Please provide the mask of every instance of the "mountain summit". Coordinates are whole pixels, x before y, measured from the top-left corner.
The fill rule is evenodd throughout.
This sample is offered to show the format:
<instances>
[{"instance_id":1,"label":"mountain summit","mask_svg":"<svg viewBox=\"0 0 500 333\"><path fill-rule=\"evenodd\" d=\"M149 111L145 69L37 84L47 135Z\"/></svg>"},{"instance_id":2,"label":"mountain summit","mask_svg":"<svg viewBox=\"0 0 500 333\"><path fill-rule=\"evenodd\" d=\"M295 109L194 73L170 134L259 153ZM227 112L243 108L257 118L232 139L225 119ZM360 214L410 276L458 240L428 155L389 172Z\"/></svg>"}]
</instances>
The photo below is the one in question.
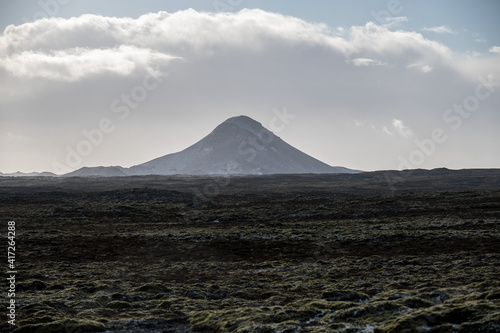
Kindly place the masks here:
<instances>
[{"instance_id":1,"label":"mountain summit","mask_svg":"<svg viewBox=\"0 0 500 333\"><path fill-rule=\"evenodd\" d=\"M127 169L121 167L120 171L127 175L172 175L177 174L200 175L216 175L239 174L244 175L277 174L324 173L347 173L356 171L341 167L332 167L302 152L288 144L256 121L246 116L236 116L228 119L219 125L208 135L193 145L179 152L166 155ZM103 174L104 169L99 168L85 168L85 176L91 175L93 169L96 171L95 176L105 176L110 173ZM83 168L67 175L69 176L78 176Z\"/></svg>"}]
</instances>

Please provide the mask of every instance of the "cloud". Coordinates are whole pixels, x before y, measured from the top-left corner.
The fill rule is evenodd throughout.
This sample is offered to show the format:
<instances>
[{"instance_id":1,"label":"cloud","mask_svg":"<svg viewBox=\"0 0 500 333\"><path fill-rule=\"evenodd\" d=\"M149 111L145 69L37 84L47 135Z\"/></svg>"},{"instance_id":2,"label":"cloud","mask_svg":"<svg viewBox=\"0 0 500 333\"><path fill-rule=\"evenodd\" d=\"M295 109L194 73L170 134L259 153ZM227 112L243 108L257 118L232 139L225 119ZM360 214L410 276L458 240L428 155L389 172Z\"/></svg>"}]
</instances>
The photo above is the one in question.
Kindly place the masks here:
<instances>
[{"instance_id":1,"label":"cloud","mask_svg":"<svg viewBox=\"0 0 500 333\"><path fill-rule=\"evenodd\" d=\"M274 43L286 44L290 47L301 45L321 48L346 57L357 57L352 63L357 66L384 64L382 60L369 62L370 54L382 57L391 57L395 54L408 54L417 59L431 57L435 59L449 57L449 50L438 43L424 39L420 34L402 31L392 32L385 26L378 26L370 22L363 26L351 27L344 38L339 36L338 31L323 24L309 23L300 19L263 11L246 9L236 13L199 13L191 9L171 14L164 12L147 14L136 19L107 17L88 15L69 19L49 18L17 26L8 26L0 38L1 67L18 77L38 77L63 80L76 80L103 72L110 72L120 75L128 75L137 68L188 56L214 56L220 48L260 52L273 47ZM406 21L405 17L391 18L393 22Z\"/></svg>"},{"instance_id":2,"label":"cloud","mask_svg":"<svg viewBox=\"0 0 500 333\"><path fill-rule=\"evenodd\" d=\"M455 34L458 32L453 31L450 27L446 26L436 26L434 27L425 27L421 28L422 31L431 32L439 34Z\"/></svg>"},{"instance_id":3,"label":"cloud","mask_svg":"<svg viewBox=\"0 0 500 333\"><path fill-rule=\"evenodd\" d=\"M11 141L17 142L15 141L22 142L26 142L30 140L29 138L20 134L15 134L10 132L6 132L6 135L7 141Z\"/></svg>"},{"instance_id":4,"label":"cloud","mask_svg":"<svg viewBox=\"0 0 500 333\"><path fill-rule=\"evenodd\" d=\"M321 43L328 39L329 29L326 25L309 23L299 19L257 10L243 10L238 13L215 13L197 12L191 9L174 13L161 12L146 14L137 19L109 17L94 15L84 15L76 18L66 19L55 18L45 19L17 26L8 26L5 30L0 49L0 53L6 54L27 50L38 50L43 51L81 47L95 49L126 44L138 47L147 47L161 51L174 50L194 50L203 52L219 45L230 45L257 50L267 40L259 38L266 34L270 42L275 38L299 42ZM245 34L246 39L240 39Z\"/></svg>"},{"instance_id":5,"label":"cloud","mask_svg":"<svg viewBox=\"0 0 500 333\"><path fill-rule=\"evenodd\" d=\"M414 64L410 64L406 67L409 69L415 69L419 70L424 73L430 73L433 69L432 67L426 64L418 63L412 63Z\"/></svg>"},{"instance_id":6,"label":"cloud","mask_svg":"<svg viewBox=\"0 0 500 333\"><path fill-rule=\"evenodd\" d=\"M356 66L360 67L365 66L384 65L386 65L387 64L376 60L375 60L367 58L358 58L351 60L351 63Z\"/></svg>"},{"instance_id":7,"label":"cloud","mask_svg":"<svg viewBox=\"0 0 500 333\"><path fill-rule=\"evenodd\" d=\"M393 136L394 135L393 131L392 131L386 126L385 126L382 128L383 132L384 132L389 135Z\"/></svg>"},{"instance_id":8,"label":"cloud","mask_svg":"<svg viewBox=\"0 0 500 333\"><path fill-rule=\"evenodd\" d=\"M387 17L386 20L390 22L404 22L408 21L408 18L404 16L401 16L397 17Z\"/></svg>"},{"instance_id":9,"label":"cloud","mask_svg":"<svg viewBox=\"0 0 500 333\"><path fill-rule=\"evenodd\" d=\"M4 69L16 76L26 78L40 77L48 79L67 81L75 81L90 76L96 75L105 72L112 73L123 76L130 74L140 65L145 68L150 68L160 63L180 58L152 51L148 49L141 49L129 46L121 46L116 48L104 49L94 49L74 48L65 50L61 50L46 52L24 51L6 58L2 64Z\"/></svg>"},{"instance_id":10,"label":"cloud","mask_svg":"<svg viewBox=\"0 0 500 333\"><path fill-rule=\"evenodd\" d=\"M500 46L494 46L490 48L489 51L491 53L493 53L500 54Z\"/></svg>"},{"instance_id":11,"label":"cloud","mask_svg":"<svg viewBox=\"0 0 500 333\"><path fill-rule=\"evenodd\" d=\"M397 27L401 25L401 23L409 21L407 20L409 19L405 16L394 17L390 16L380 15L375 12L371 12L371 13L374 19L375 18L378 23L387 28L393 28Z\"/></svg>"},{"instance_id":12,"label":"cloud","mask_svg":"<svg viewBox=\"0 0 500 333\"><path fill-rule=\"evenodd\" d=\"M393 119L391 125L392 126L384 126L382 127L382 131L389 135L393 136L393 135L397 134L405 138L413 137L413 133L411 129L407 126L403 124L402 120L397 119Z\"/></svg>"},{"instance_id":13,"label":"cloud","mask_svg":"<svg viewBox=\"0 0 500 333\"><path fill-rule=\"evenodd\" d=\"M397 31L391 31L388 27L382 26L370 22L363 26L357 26L351 27L345 48L350 55L356 55L363 58L376 58L383 62L387 62L393 64L400 64L404 57L407 57L406 62L410 59L416 60L445 61L451 58L452 54L450 50L442 44L426 39L420 33L399 30Z\"/></svg>"},{"instance_id":14,"label":"cloud","mask_svg":"<svg viewBox=\"0 0 500 333\"><path fill-rule=\"evenodd\" d=\"M409 137L413 136L413 134L410 128L404 125L402 121L397 119L393 119L392 124L393 127L401 136L405 137Z\"/></svg>"},{"instance_id":15,"label":"cloud","mask_svg":"<svg viewBox=\"0 0 500 333\"><path fill-rule=\"evenodd\" d=\"M398 17L389 17L385 18L385 20L387 23L387 25L385 26L392 27L400 26L402 22L407 22L408 20L408 18L404 16L400 16Z\"/></svg>"}]
</instances>

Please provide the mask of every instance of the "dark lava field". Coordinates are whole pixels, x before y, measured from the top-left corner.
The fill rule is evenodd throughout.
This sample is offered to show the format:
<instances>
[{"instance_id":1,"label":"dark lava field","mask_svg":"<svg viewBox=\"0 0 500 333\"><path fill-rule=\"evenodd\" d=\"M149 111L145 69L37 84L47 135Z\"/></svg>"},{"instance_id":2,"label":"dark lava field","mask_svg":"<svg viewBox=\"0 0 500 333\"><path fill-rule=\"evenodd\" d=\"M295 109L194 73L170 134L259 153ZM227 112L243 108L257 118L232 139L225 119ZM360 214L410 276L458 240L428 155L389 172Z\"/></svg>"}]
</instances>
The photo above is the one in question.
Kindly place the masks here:
<instances>
[{"instance_id":1,"label":"dark lava field","mask_svg":"<svg viewBox=\"0 0 500 333\"><path fill-rule=\"evenodd\" d=\"M459 170L436 169L430 171L380 172L328 175L292 175L220 177L154 176L111 178L22 178L0 177L0 218L4 236L4 273L7 268L7 221L16 221L16 326L7 324L8 284L5 272L1 285L0 301L4 310L0 324L2 332L28 333L44 332L353 332L500 332L500 170Z\"/></svg>"}]
</instances>

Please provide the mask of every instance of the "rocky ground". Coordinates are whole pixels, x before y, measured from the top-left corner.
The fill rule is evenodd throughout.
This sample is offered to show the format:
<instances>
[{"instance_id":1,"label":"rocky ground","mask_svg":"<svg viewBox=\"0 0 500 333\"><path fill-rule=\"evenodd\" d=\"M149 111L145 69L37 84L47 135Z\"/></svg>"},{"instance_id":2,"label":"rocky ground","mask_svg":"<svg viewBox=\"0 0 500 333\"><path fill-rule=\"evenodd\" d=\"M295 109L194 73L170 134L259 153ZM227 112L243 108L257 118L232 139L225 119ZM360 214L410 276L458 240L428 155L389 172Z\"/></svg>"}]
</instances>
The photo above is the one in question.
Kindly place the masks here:
<instances>
[{"instance_id":1,"label":"rocky ground","mask_svg":"<svg viewBox=\"0 0 500 333\"><path fill-rule=\"evenodd\" d=\"M500 332L500 170L432 170L407 173L381 172L350 175L304 175L216 178L202 177L138 177L93 179L77 178L0 178L0 220L7 234L7 221L16 220L16 248L18 276L16 283L16 326L8 325L5 316L0 323L3 332L374 332ZM7 304L7 282L1 285L0 303Z\"/></svg>"}]
</instances>

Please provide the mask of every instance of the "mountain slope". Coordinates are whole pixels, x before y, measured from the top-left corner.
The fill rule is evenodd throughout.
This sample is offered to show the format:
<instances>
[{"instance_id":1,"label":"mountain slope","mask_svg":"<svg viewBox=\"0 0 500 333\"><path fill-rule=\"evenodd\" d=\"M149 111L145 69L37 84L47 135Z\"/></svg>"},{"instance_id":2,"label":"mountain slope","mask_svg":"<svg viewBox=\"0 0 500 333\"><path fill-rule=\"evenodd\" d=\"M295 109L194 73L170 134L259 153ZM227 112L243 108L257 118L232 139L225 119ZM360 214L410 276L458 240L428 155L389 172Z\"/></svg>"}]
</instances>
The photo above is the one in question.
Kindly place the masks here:
<instances>
[{"instance_id":1,"label":"mountain slope","mask_svg":"<svg viewBox=\"0 0 500 333\"><path fill-rule=\"evenodd\" d=\"M101 166L97 167L83 167L79 169L69 173L65 174L64 177L119 177L128 175L127 169L119 166L112 166L108 167Z\"/></svg>"},{"instance_id":2,"label":"mountain slope","mask_svg":"<svg viewBox=\"0 0 500 333\"><path fill-rule=\"evenodd\" d=\"M285 142L251 118L244 116L239 116L228 119L218 126L207 136L198 142L182 151L164 156L130 168L125 172L130 175L142 175L155 174L164 175L181 174L204 175L241 174L281 174L304 173L343 173L356 171L341 167L332 167L298 150Z\"/></svg>"},{"instance_id":3,"label":"mountain slope","mask_svg":"<svg viewBox=\"0 0 500 333\"><path fill-rule=\"evenodd\" d=\"M17 171L18 172L10 173L1 173L0 171L0 177L46 177L56 177L57 175L53 173L49 172L35 172L25 173Z\"/></svg>"}]
</instances>

